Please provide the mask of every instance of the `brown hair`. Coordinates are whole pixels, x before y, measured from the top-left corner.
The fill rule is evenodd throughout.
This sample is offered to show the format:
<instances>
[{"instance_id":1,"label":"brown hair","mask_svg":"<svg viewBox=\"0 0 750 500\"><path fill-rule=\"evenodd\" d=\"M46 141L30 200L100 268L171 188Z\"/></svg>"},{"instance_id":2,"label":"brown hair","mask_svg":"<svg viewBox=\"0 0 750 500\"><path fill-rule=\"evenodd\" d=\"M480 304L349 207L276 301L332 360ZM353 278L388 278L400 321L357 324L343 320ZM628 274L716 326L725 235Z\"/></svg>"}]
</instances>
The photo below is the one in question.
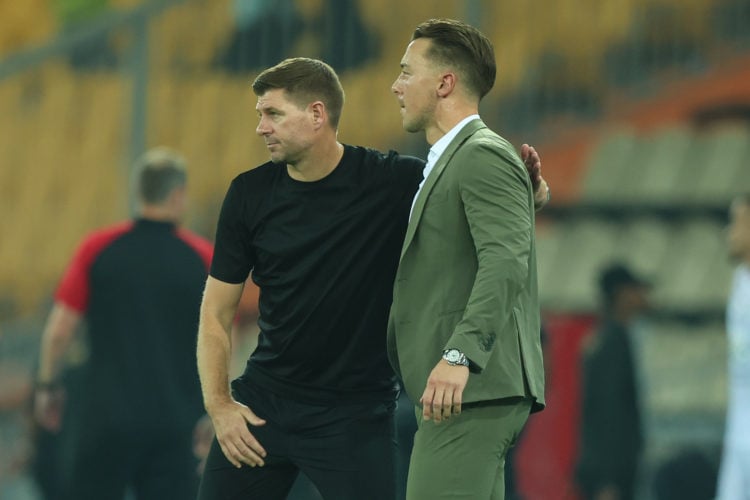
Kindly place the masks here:
<instances>
[{"instance_id":1,"label":"brown hair","mask_svg":"<svg viewBox=\"0 0 750 500\"><path fill-rule=\"evenodd\" d=\"M271 89L281 89L286 91L292 100L302 107L315 100L319 100L323 102L328 112L333 129L337 128L342 111L344 100L344 91L337 75L331 66L319 60L299 57L287 59L276 65L263 71L253 82L252 87L255 94L261 96Z\"/></svg>"},{"instance_id":2,"label":"brown hair","mask_svg":"<svg viewBox=\"0 0 750 500\"><path fill-rule=\"evenodd\" d=\"M493 87L497 72L493 45L487 37L477 29L463 22L451 19L430 19L418 25L413 34L412 41L423 37L432 41L426 55L441 65L455 67L465 79L468 90L481 100Z\"/></svg>"}]
</instances>

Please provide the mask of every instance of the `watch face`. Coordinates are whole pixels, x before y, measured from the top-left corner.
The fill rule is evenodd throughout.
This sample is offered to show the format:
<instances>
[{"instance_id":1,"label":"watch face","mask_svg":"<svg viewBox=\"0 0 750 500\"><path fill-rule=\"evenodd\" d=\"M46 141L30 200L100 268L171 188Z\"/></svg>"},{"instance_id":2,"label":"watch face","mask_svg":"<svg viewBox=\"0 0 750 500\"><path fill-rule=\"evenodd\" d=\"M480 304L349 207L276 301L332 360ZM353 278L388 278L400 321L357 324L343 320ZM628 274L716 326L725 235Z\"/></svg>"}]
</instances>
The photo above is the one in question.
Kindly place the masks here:
<instances>
[{"instance_id":1,"label":"watch face","mask_svg":"<svg viewBox=\"0 0 750 500\"><path fill-rule=\"evenodd\" d=\"M445 352L444 357L447 361L452 362L458 362L460 358L460 352L456 349L450 349Z\"/></svg>"}]
</instances>

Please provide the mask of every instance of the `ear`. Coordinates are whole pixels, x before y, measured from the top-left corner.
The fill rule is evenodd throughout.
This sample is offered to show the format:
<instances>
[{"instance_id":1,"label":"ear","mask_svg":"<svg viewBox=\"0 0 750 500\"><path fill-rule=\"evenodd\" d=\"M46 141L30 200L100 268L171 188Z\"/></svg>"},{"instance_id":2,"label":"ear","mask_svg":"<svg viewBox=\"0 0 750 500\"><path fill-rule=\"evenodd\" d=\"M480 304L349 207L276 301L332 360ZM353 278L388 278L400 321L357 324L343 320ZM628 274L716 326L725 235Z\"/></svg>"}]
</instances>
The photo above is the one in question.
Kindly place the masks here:
<instances>
[{"instance_id":1,"label":"ear","mask_svg":"<svg viewBox=\"0 0 750 500\"><path fill-rule=\"evenodd\" d=\"M312 121L316 128L320 127L328 121L327 111L325 105L322 101L314 101L309 107L311 114Z\"/></svg>"},{"instance_id":2,"label":"ear","mask_svg":"<svg viewBox=\"0 0 750 500\"><path fill-rule=\"evenodd\" d=\"M449 72L445 73L441 76L440 83L437 90L437 96L443 98L448 96L456 89L457 78L455 73Z\"/></svg>"}]
</instances>

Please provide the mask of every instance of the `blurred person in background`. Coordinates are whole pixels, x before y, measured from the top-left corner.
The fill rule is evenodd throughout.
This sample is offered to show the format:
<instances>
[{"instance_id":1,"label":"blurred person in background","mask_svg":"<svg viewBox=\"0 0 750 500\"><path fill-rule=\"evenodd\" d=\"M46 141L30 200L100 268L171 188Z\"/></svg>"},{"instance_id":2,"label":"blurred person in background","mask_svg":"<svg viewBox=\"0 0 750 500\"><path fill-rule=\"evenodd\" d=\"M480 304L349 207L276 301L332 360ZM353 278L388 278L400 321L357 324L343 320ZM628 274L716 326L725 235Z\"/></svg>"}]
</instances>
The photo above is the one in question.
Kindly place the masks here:
<instances>
[{"instance_id":1,"label":"blurred person in background","mask_svg":"<svg viewBox=\"0 0 750 500\"><path fill-rule=\"evenodd\" d=\"M599 286L603 308L598 330L585 347L582 378L582 408L577 481L586 500L634 500L636 478L643 445L642 417L632 335L634 323L649 308L648 293L651 285L622 263L614 263L604 269L599 276Z\"/></svg>"},{"instance_id":2,"label":"blurred person in background","mask_svg":"<svg viewBox=\"0 0 750 500\"><path fill-rule=\"evenodd\" d=\"M400 104L404 130L424 133L431 147L423 181L414 199L397 271L388 329L388 355L393 368L403 379L405 390L416 406L418 426L408 472L407 499L504 499L504 464L509 449L514 445L531 411L544 407L544 373L541 343L534 228L535 194L520 157L507 141L489 129L479 117L479 103L495 84L496 68L494 49L489 39L475 27L450 19L431 19L417 26L401 62L401 72L391 87Z\"/></svg>"},{"instance_id":3,"label":"blurred person in background","mask_svg":"<svg viewBox=\"0 0 750 500\"><path fill-rule=\"evenodd\" d=\"M655 500L715 500L717 473L715 463L699 448L687 447L675 452L660 464L656 469L653 476L652 485Z\"/></svg>"},{"instance_id":4,"label":"blurred person in background","mask_svg":"<svg viewBox=\"0 0 750 500\"><path fill-rule=\"evenodd\" d=\"M169 150L161 148L147 152L137 164L138 215L134 220L96 231L83 240L62 278L43 333L36 388L35 414L40 426L52 432L66 427L65 460L61 461L62 499L122 499L129 489L137 500L181 500L196 496L198 463L192 451L193 429L205 427L195 357L195 346L201 296L211 256L211 243L179 226L187 209L185 160ZM89 353L74 389L65 394L60 385L62 360L81 321L86 323Z\"/></svg>"},{"instance_id":5,"label":"blurred person in background","mask_svg":"<svg viewBox=\"0 0 750 500\"><path fill-rule=\"evenodd\" d=\"M295 47L301 44L307 52L313 51L339 72L359 67L374 57L378 51L378 38L363 19L358 0L326 0L318 3L311 9L302 9L294 0L232 0L232 10L235 27L230 37L215 58L215 65L231 72L246 72L256 69L262 69L275 64L290 55Z\"/></svg>"},{"instance_id":6,"label":"blurred person in background","mask_svg":"<svg viewBox=\"0 0 750 500\"><path fill-rule=\"evenodd\" d=\"M86 43L75 44L71 49L68 56L71 66L77 70L84 71L98 71L108 69L112 69L117 65L119 57L113 43L109 32L102 32L89 39ZM53 5L63 32L72 33L90 25L95 22L102 16L111 10L110 0L54 0Z\"/></svg>"},{"instance_id":7,"label":"blurred person in background","mask_svg":"<svg viewBox=\"0 0 750 500\"><path fill-rule=\"evenodd\" d=\"M729 394L723 451L720 468L717 500L750 500L750 245L750 194L744 194L735 198L730 209L730 222L728 230L729 256L736 264L726 315L729 354L728 367Z\"/></svg>"},{"instance_id":8,"label":"blurred person in background","mask_svg":"<svg viewBox=\"0 0 750 500\"><path fill-rule=\"evenodd\" d=\"M379 39L377 34L367 25L361 13L360 2L356 0L325 0L322 11L314 23L317 32L322 41L321 58L334 67L339 73L362 66L376 57L379 52Z\"/></svg>"},{"instance_id":9,"label":"blurred person in background","mask_svg":"<svg viewBox=\"0 0 750 500\"><path fill-rule=\"evenodd\" d=\"M398 391L397 380L386 358L385 335L394 277L412 198L422 178L423 160L338 143L337 134L345 95L334 69L319 60L294 57L262 72L253 83L259 120L256 132L265 141L272 160L234 178L224 200L218 223L214 255L202 305L198 344L198 361L205 406L216 428L216 438L209 453L199 493L200 500L242 498L285 499L300 470L306 474L326 499L391 499L397 495L395 474L394 413ZM230 383L228 366L231 355L231 325L246 279L252 270L252 279L260 287L258 346L249 357L244 374ZM524 149L529 174L541 185L539 157L532 148Z\"/></svg>"},{"instance_id":10,"label":"blurred person in background","mask_svg":"<svg viewBox=\"0 0 750 500\"><path fill-rule=\"evenodd\" d=\"M293 0L231 0L234 29L226 45L217 55L215 64L231 72L245 72L275 64L286 56L294 45L304 27L304 21Z\"/></svg>"}]
</instances>

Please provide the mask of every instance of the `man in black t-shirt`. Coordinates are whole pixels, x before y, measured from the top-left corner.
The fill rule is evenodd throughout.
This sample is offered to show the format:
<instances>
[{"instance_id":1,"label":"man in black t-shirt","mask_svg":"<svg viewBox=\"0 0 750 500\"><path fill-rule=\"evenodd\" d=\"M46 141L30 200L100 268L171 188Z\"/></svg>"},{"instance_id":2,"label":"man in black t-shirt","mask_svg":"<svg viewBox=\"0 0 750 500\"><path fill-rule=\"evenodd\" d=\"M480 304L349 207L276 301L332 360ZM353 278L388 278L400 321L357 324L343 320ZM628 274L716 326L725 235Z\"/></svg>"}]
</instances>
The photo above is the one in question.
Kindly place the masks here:
<instances>
[{"instance_id":1,"label":"man in black t-shirt","mask_svg":"<svg viewBox=\"0 0 750 500\"><path fill-rule=\"evenodd\" d=\"M266 143L272 160L233 179L223 203L216 236L214 256L203 299L198 342L198 363L205 404L217 434L206 464L199 499L204 500L239 498L283 499L300 471L305 472L326 499L389 499L395 496L394 408L399 386L386 358L385 334L395 274L413 197L422 178L422 160L338 143L337 130L344 94L336 73L324 62L296 57L262 72L254 82L259 120L257 131ZM229 384L230 330L245 280L252 270L252 280L260 287L258 347L249 358L244 374ZM526 165L537 184L541 184L539 156L531 149Z\"/></svg>"}]
</instances>

